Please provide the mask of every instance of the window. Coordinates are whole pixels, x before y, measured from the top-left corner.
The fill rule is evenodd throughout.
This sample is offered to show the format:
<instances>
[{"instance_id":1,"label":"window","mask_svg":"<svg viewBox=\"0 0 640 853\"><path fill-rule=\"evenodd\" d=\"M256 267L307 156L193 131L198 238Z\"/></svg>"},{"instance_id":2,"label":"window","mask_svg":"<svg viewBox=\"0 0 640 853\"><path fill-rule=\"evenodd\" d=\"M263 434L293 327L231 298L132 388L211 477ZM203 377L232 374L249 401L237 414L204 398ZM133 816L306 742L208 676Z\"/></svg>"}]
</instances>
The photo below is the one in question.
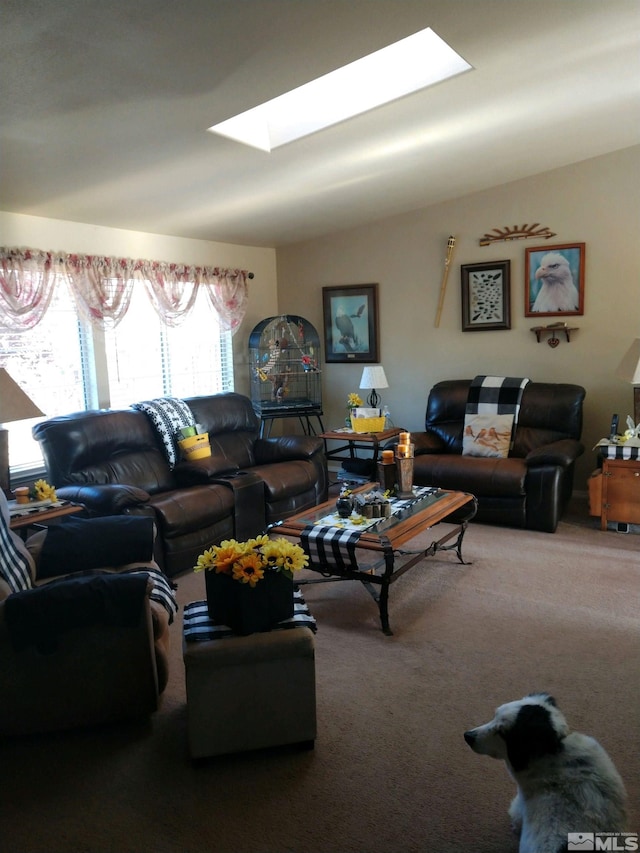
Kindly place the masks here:
<instances>
[{"instance_id":1,"label":"window","mask_svg":"<svg viewBox=\"0 0 640 853\"><path fill-rule=\"evenodd\" d=\"M181 325L172 329L162 324L140 282L134 292L129 310L116 329L104 333L96 332L78 316L72 297L64 281L56 285L51 305L38 325L26 332L3 332L0 338L0 363L48 417L98 407L125 408L135 402L165 395L184 397L230 391L234 389L231 333L222 331L204 292L199 293L191 316ZM39 446L32 438L31 427L42 418L7 424L12 480L21 475L32 477L44 468Z\"/></svg>"},{"instance_id":2,"label":"window","mask_svg":"<svg viewBox=\"0 0 640 853\"><path fill-rule=\"evenodd\" d=\"M126 407L136 402L161 396L187 397L233 390L232 335L221 330L215 313L211 309L203 291L198 294L194 308L187 320L176 328L163 325L140 284L134 290L128 312L118 326L105 334L111 407Z\"/></svg>"},{"instance_id":3,"label":"window","mask_svg":"<svg viewBox=\"0 0 640 853\"><path fill-rule=\"evenodd\" d=\"M47 417L79 411L91 407L94 396L95 383L92 373L90 338L84 334L71 297L64 282L60 281L55 287L51 303L42 320L31 330L20 332L3 332L0 341L0 362L15 380ZM20 473L32 469L41 469L43 464L38 444L31 436L31 426L43 418L5 424L9 431L9 455L12 473Z\"/></svg>"}]
</instances>

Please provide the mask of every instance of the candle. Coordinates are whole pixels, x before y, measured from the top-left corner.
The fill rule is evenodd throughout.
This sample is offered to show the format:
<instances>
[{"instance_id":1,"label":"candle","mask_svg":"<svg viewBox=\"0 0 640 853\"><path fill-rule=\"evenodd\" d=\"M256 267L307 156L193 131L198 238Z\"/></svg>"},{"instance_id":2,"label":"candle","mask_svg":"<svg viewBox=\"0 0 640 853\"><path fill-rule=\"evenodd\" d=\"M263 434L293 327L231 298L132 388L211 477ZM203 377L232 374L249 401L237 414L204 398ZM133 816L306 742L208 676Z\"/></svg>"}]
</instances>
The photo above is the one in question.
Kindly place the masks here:
<instances>
[{"instance_id":1,"label":"candle","mask_svg":"<svg viewBox=\"0 0 640 853\"><path fill-rule=\"evenodd\" d=\"M399 436L399 444L401 445L405 445L410 443L411 439L411 434L408 432L401 432Z\"/></svg>"},{"instance_id":2,"label":"candle","mask_svg":"<svg viewBox=\"0 0 640 853\"><path fill-rule=\"evenodd\" d=\"M414 455L414 445L409 443L399 444L397 446L397 453L396 451L397 458L412 458Z\"/></svg>"},{"instance_id":3,"label":"candle","mask_svg":"<svg viewBox=\"0 0 640 853\"><path fill-rule=\"evenodd\" d=\"M16 502L20 504L29 503L29 487L17 487L14 491Z\"/></svg>"},{"instance_id":4,"label":"candle","mask_svg":"<svg viewBox=\"0 0 640 853\"><path fill-rule=\"evenodd\" d=\"M394 456L393 450L382 450L382 462L386 464L393 462Z\"/></svg>"}]
</instances>

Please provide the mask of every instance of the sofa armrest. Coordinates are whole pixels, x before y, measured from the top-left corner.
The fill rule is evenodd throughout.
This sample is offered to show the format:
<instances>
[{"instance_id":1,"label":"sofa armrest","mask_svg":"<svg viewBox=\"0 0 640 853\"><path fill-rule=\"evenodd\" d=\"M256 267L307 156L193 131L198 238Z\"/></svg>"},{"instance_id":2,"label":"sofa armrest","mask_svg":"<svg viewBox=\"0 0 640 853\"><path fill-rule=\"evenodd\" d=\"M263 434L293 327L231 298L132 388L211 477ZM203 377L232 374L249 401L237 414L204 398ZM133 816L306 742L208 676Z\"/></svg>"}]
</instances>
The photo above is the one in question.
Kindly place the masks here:
<instances>
[{"instance_id":1,"label":"sofa armrest","mask_svg":"<svg viewBox=\"0 0 640 853\"><path fill-rule=\"evenodd\" d=\"M411 434L411 440L415 447L414 452L415 456L431 453L443 453L447 452L447 448L445 444L438 435L428 432L415 432ZM399 441L398 436L385 443L384 449L395 449Z\"/></svg>"},{"instance_id":2,"label":"sofa armrest","mask_svg":"<svg viewBox=\"0 0 640 853\"><path fill-rule=\"evenodd\" d=\"M300 459L310 459L317 455L324 453L324 443L318 436L300 436L294 435L269 438L257 438L254 445L254 457L257 465Z\"/></svg>"},{"instance_id":3,"label":"sofa armrest","mask_svg":"<svg viewBox=\"0 0 640 853\"><path fill-rule=\"evenodd\" d=\"M212 456L192 461L181 460L174 468L174 475L179 486L183 488L217 481L221 477L233 476L238 470L238 466L230 460L221 463L220 456L211 454Z\"/></svg>"},{"instance_id":4,"label":"sofa armrest","mask_svg":"<svg viewBox=\"0 0 640 853\"><path fill-rule=\"evenodd\" d=\"M134 486L113 484L105 484L101 485L92 485L66 486L56 489L57 496L61 499L79 503L85 506L90 513L101 516L121 514L132 507L146 504L150 499L149 493L144 490Z\"/></svg>"},{"instance_id":5,"label":"sofa armrest","mask_svg":"<svg viewBox=\"0 0 640 853\"><path fill-rule=\"evenodd\" d=\"M538 467L550 465L555 465L566 468L573 464L578 457L584 453L584 445L573 439L563 439L540 447L529 452L525 458L525 462L528 468Z\"/></svg>"}]
</instances>

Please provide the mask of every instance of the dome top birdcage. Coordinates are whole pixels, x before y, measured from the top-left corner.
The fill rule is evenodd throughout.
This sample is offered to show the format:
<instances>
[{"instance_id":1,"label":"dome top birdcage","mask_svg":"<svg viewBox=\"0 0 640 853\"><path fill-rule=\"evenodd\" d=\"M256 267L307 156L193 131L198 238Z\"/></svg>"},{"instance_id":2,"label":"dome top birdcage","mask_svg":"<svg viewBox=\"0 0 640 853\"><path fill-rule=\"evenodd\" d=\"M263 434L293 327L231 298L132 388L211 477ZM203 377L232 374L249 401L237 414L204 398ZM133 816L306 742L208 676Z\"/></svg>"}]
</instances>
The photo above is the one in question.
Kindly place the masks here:
<instances>
[{"instance_id":1,"label":"dome top birdcage","mask_svg":"<svg viewBox=\"0 0 640 853\"><path fill-rule=\"evenodd\" d=\"M259 416L288 412L294 414L301 413L322 414L321 383L321 348L318 333L310 322L298 315L281 315L267 318L256 325L249 337L251 399L254 409Z\"/></svg>"}]
</instances>

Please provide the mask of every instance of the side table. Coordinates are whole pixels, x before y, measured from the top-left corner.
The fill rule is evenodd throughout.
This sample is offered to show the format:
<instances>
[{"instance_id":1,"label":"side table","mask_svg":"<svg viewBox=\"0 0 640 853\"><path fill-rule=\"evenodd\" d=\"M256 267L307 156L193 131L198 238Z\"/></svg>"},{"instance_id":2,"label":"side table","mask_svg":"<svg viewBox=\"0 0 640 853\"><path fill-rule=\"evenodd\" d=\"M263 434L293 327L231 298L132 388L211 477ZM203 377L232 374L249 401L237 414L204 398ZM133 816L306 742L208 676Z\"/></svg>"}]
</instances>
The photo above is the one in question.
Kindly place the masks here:
<instances>
[{"instance_id":1,"label":"side table","mask_svg":"<svg viewBox=\"0 0 640 853\"><path fill-rule=\"evenodd\" d=\"M331 430L321 433L320 437L325 440L326 456L327 460L337 460L342 461L356 458L356 450L361 449L371 450L372 454L368 461L375 468L375 464L378 460L380 445L400 434L404 430L395 427L376 433L359 433L345 429ZM343 442L340 446L327 450L327 441Z\"/></svg>"},{"instance_id":2,"label":"side table","mask_svg":"<svg viewBox=\"0 0 640 853\"><path fill-rule=\"evenodd\" d=\"M602 479L601 529L606 530L609 520L617 522L632 524L640 524L640 459L614 459L604 458L602 468Z\"/></svg>"},{"instance_id":3,"label":"side table","mask_svg":"<svg viewBox=\"0 0 640 853\"><path fill-rule=\"evenodd\" d=\"M599 446L603 455L601 472L594 472L589 482L591 514L600 515L602 530L607 530L609 522L625 524L640 524L640 448L621 445L612 445L602 442Z\"/></svg>"},{"instance_id":4,"label":"side table","mask_svg":"<svg viewBox=\"0 0 640 853\"><path fill-rule=\"evenodd\" d=\"M10 530L23 530L35 524L48 522L84 510L82 505L65 501L56 501L52 503L19 504L14 500L8 502L10 521Z\"/></svg>"}]
</instances>

